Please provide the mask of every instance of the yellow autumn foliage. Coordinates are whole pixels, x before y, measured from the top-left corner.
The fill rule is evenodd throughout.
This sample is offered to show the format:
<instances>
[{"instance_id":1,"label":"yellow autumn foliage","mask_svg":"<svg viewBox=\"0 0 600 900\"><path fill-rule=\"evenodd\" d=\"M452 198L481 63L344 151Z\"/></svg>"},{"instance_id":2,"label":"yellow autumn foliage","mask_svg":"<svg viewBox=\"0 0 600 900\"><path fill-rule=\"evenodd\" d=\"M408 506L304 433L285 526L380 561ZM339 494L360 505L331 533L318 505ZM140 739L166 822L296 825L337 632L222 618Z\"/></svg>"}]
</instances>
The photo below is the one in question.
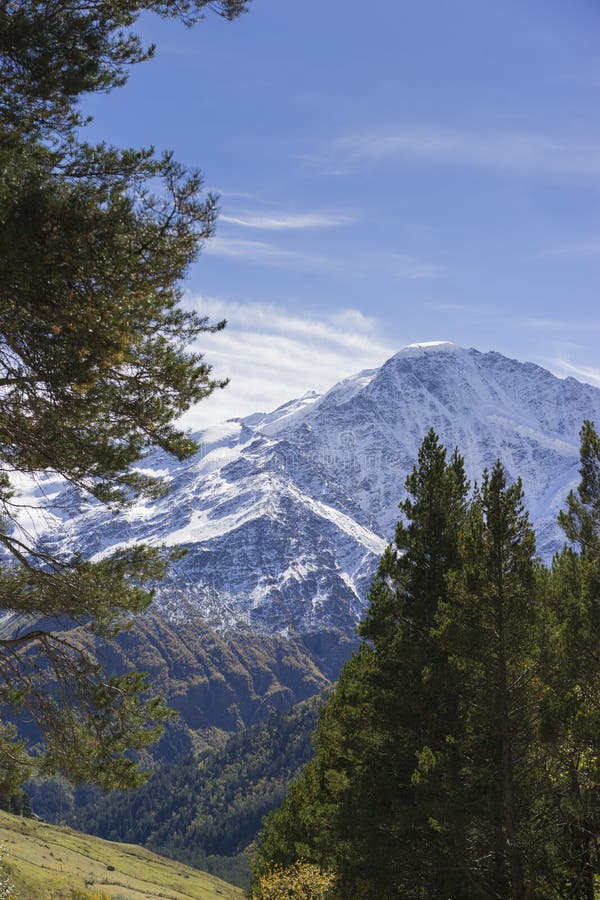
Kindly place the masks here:
<instances>
[{"instance_id":1,"label":"yellow autumn foliage","mask_svg":"<svg viewBox=\"0 0 600 900\"><path fill-rule=\"evenodd\" d=\"M252 892L252 900L333 900L336 896L335 888L337 880L335 873L325 871L315 864L300 860L287 868L275 867L260 877Z\"/></svg>"}]
</instances>

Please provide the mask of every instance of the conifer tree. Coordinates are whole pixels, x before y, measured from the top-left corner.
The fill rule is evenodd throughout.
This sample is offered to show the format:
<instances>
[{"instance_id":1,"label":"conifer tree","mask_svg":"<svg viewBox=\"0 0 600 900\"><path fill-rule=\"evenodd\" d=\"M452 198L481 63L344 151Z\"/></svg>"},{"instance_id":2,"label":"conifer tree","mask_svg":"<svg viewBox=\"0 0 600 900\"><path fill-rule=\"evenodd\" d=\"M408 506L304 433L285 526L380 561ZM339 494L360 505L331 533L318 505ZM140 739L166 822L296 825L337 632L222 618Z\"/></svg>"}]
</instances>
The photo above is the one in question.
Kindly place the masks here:
<instances>
[{"instance_id":1,"label":"conifer tree","mask_svg":"<svg viewBox=\"0 0 600 900\"><path fill-rule=\"evenodd\" d=\"M65 631L74 622L103 637L112 636L152 599L143 582L162 576L169 558L156 548L127 549L97 563L49 554L24 527L22 502L15 488L15 473L36 479L52 472L91 500L121 505L141 491L156 492L160 486L130 466L154 445L183 458L195 451L194 443L172 424L179 414L220 386L201 356L186 349L196 337L223 327L180 308L181 280L214 226L216 197L202 195L200 174L183 170L169 154L156 155L152 149L128 150L85 144L81 96L122 85L129 66L153 55L131 30L144 10L192 23L208 8L232 19L246 8L244 0L51 0L21 0L0 5L0 604L4 612L0 629L0 716L33 721L44 744L46 766L108 786L133 784L138 776L126 749L141 749L154 739L167 712L159 699L143 701L144 679L133 673L108 678L91 653ZM0 769L25 774L27 762L19 745L11 754L5 728L0 743Z\"/></svg>"},{"instance_id":2,"label":"conifer tree","mask_svg":"<svg viewBox=\"0 0 600 900\"><path fill-rule=\"evenodd\" d=\"M418 760L449 745L460 725L457 716L455 674L432 635L439 607L447 597L447 577L460 563L457 537L466 512L468 487L462 458L456 450L449 458L432 428L419 448L417 464L406 480L407 498L400 503L401 517L396 528L395 543L384 555L370 593L366 615L358 630L365 642L362 655L367 662L359 676L369 687L369 720L363 724L367 741L359 792L372 804L360 819L358 835L371 841L368 857L373 863L369 879L376 891L402 892L406 897L445 897L453 888L444 849L431 825L444 815L445 796L441 784L418 782ZM324 711L325 733L330 709L332 729L343 719L333 704ZM358 821L350 812L346 820L356 829Z\"/></svg>"},{"instance_id":3,"label":"conifer tree","mask_svg":"<svg viewBox=\"0 0 600 900\"><path fill-rule=\"evenodd\" d=\"M316 742L316 755L280 810L268 819L257 861L258 874L272 863L286 867L303 857L336 874L339 898L459 898L469 900L595 900L600 869L600 654L600 439L589 421L581 432L581 482L560 519L570 543L546 570L535 557L535 537L527 516L520 480L510 485L499 461L483 478L465 512L464 491L447 493L452 465L441 464L435 436L429 435L407 485L413 498L401 505L406 518L398 528L397 547L386 550L373 585L360 651L346 667L322 715ZM445 517L432 514L443 496L439 510L454 510ZM465 484L460 465L453 484Z\"/></svg>"},{"instance_id":4,"label":"conifer tree","mask_svg":"<svg viewBox=\"0 0 600 900\"><path fill-rule=\"evenodd\" d=\"M451 753L460 760L460 768L448 785L448 819L443 824L443 839L462 877L467 896L523 899L535 896L540 850L535 841L532 821L540 792L539 748L540 710L544 695L540 669L539 636L540 607L536 589L535 537L524 507L521 482L507 485L505 472L499 461L490 473L484 472L481 488L476 492L460 534L461 565L449 578L449 597L440 607L435 635L456 668L462 733ZM444 761L444 752L438 760L433 753L422 768L424 780Z\"/></svg>"},{"instance_id":5,"label":"conifer tree","mask_svg":"<svg viewBox=\"0 0 600 900\"><path fill-rule=\"evenodd\" d=\"M597 880L600 870L600 658L598 650L600 631L600 439L592 423L585 421L580 434L580 485L569 494L565 510L558 516L569 543L554 559L546 588L551 603L554 622L553 639L548 651L547 670L548 692L544 712L549 804L547 813L548 827L553 829L552 854L548 878L548 896L571 897L575 900L594 900Z\"/></svg>"},{"instance_id":6,"label":"conifer tree","mask_svg":"<svg viewBox=\"0 0 600 900\"><path fill-rule=\"evenodd\" d=\"M358 652L344 668L332 696L323 709L316 738L317 754L281 809L269 819L262 841L261 860L266 864L291 865L296 858L306 857L339 874L338 890L343 898L431 898L451 896L450 875L442 880L441 871L448 868L430 822L439 811L439 794L428 784L421 788L414 780L420 754L431 748L445 747L457 726L452 670L443 654L437 653L431 634L439 604L446 600L446 575L458 564L457 533L465 511L467 488L462 458L455 452L449 460L434 431L429 431L419 451L418 462L405 483L409 496L400 506L404 518L398 525L395 544L385 551L370 592L366 617L359 630L364 641Z\"/></svg>"}]
</instances>

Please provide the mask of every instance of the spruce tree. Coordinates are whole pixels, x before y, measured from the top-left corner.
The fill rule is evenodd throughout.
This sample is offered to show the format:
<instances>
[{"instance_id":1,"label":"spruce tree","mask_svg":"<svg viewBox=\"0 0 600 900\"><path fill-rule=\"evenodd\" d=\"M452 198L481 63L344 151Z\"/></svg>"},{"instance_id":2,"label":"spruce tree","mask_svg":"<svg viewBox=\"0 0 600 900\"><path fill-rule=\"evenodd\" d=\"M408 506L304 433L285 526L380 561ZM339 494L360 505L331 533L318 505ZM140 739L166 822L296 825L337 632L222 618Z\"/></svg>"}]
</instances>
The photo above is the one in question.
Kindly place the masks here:
<instances>
[{"instance_id":1,"label":"spruce tree","mask_svg":"<svg viewBox=\"0 0 600 900\"><path fill-rule=\"evenodd\" d=\"M162 486L130 467L150 448L158 446L183 459L195 451L195 444L172 423L183 411L219 386L201 355L186 349L196 337L223 327L180 308L181 281L215 224L216 197L203 195L200 174L184 170L168 153L156 155L152 149L124 150L87 144L80 102L85 93L106 91L125 82L128 67L153 55L131 30L142 11L150 11L192 23L208 8L232 19L246 8L244 0L81 0L25 0L0 6L0 486L0 607L5 612L0 633L0 700L2 720L23 718L34 725L45 748L45 766L108 786L133 784L138 776L127 749L141 749L154 739L167 712L159 699L143 700L144 680L134 673L108 677L90 651L67 634L74 621L100 637L111 637L151 601L143 582L162 576L169 557L155 548L126 549L99 562L50 555L23 526L23 506L15 487L15 474L37 479L51 472L93 501L122 505L142 491L156 493ZM0 768L25 775L27 762L19 746L10 752L5 728L0 743Z\"/></svg>"},{"instance_id":2,"label":"spruce tree","mask_svg":"<svg viewBox=\"0 0 600 900\"><path fill-rule=\"evenodd\" d=\"M452 895L451 874L433 822L441 816L439 792L415 780L420 755L448 746L458 726L452 670L445 655L437 651L431 635L439 605L447 598L446 576L458 563L457 535L465 511L467 488L462 458L455 452L449 460L434 431L429 431L419 451L418 462L405 483L409 496L400 506L404 517L397 527L395 544L385 551L370 591L366 617L359 630L364 641L358 652L344 668L332 696L323 709L316 737L316 757L281 808L268 822L256 871L271 863L286 866L303 856L338 874L337 890L343 898L444 898Z\"/></svg>"}]
</instances>

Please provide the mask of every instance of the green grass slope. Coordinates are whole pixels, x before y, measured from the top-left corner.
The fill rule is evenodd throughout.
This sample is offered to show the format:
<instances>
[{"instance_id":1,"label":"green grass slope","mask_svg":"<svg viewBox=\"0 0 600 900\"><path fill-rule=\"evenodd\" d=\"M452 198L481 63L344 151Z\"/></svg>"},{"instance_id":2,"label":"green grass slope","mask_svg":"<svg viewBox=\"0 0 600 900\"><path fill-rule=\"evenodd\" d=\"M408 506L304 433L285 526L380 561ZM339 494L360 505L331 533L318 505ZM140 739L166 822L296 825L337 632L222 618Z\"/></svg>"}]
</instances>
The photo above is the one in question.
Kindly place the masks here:
<instances>
[{"instance_id":1,"label":"green grass slope","mask_svg":"<svg viewBox=\"0 0 600 900\"><path fill-rule=\"evenodd\" d=\"M0 811L0 842L6 847L5 868L15 886L14 900L125 900L240 900L244 896L242 891L210 875L156 855L135 845L118 844L31 819L25 819Z\"/></svg>"}]
</instances>

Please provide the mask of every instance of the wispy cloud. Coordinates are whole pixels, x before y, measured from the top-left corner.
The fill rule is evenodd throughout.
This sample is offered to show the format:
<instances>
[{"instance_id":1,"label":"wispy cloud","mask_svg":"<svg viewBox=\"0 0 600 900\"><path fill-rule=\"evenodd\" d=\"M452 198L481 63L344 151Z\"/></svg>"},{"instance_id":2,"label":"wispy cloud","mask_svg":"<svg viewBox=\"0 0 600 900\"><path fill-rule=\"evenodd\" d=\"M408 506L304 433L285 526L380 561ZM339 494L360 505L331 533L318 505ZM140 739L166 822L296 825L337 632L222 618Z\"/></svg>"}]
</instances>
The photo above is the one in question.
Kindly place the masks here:
<instances>
[{"instance_id":1,"label":"wispy cloud","mask_svg":"<svg viewBox=\"0 0 600 900\"><path fill-rule=\"evenodd\" d=\"M280 214L242 213L237 216L224 214L220 215L220 221L230 224L251 229L280 231L295 230L305 230L335 227L352 223L352 218L346 215L337 215L314 212L301 214Z\"/></svg>"},{"instance_id":2,"label":"wispy cloud","mask_svg":"<svg viewBox=\"0 0 600 900\"><path fill-rule=\"evenodd\" d=\"M203 251L205 255L220 256L278 268L298 270L331 268L329 262L320 256L280 247L269 242L235 238L217 235L209 240L206 244Z\"/></svg>"},{"instance_id":3,"label":"wispy cloud","mask_svg":"<svg viewBox=\"0 0 600 900\"><path fill-rule=\"evenodd\" d=\"M259 194L245 191L238 191L221 188L217 186L207 186L207 189L214 194L218 194L220 198L227 198L245 201L261 205L267 205L268 201Z\"/></svg>"},{"instance_id":4,"label":"wispy cloud","mask_svg":"<svg viewBox=\"0 0 600 900\"><path fill-rule=\"evenodd\" d=\"M319 152L305 159L307 166L320 174L346 174L374 163L389 161L485 167L533 172L541 172L600 175L600 136L584 140L569 139L530 132L509 131L501 132L425 127L388 127L371 129L337 138L331 141Z\"/></svg>"},{"instance_id":5,"label":"wispy cloud","mask_svg":"<svg viewBox=\"0 0 600 900\"><path fill-rule=\"evenodd\" d=\"M553 368L556 373L562 375L570 375L582 381L598 386L600 386L600 368L592 366L588 366L580 364L575 364L564 358L555 358Z\"/></svg>"},{"instance_id":6,"label":"wispy cloud","mask_svg":"<svg viewBox=\"0 0 600 900\"><path fill-rule=\"evenodd\" d=\"M204 336L198 348L204 353L216 376L231 378L231 385L204 401L186 415L184 422L191 427L198 427L234 416L246 415L256 411L267 411L310 390L325 391L342 378L364 369L379 366L398 349L378 321L355 309L341 309L321 317L302 315L276 305L257 302L241 303L216 298L189 295L185 305L209 316L213 320L228 318L228 327L214 336Z\"/></svg>"},{"instance_id":7,"label":"wispy cloud","mask_svg":"<svg viewBox=\"0 0 600 900\"><path fill-rule=\"evenodd\" d=\"M365 251L350 257L328 256L282 247L270 242L236 238L218 235L207 242L203 252L208 255L224 257L250 263L293 271L309 271L323 273L344 278L369 278L375 273L385 273L392 278L405 279L429 279L441 277L446 273L442 266L421 260L408 254Z\"/></svg>"}]
</instances>

